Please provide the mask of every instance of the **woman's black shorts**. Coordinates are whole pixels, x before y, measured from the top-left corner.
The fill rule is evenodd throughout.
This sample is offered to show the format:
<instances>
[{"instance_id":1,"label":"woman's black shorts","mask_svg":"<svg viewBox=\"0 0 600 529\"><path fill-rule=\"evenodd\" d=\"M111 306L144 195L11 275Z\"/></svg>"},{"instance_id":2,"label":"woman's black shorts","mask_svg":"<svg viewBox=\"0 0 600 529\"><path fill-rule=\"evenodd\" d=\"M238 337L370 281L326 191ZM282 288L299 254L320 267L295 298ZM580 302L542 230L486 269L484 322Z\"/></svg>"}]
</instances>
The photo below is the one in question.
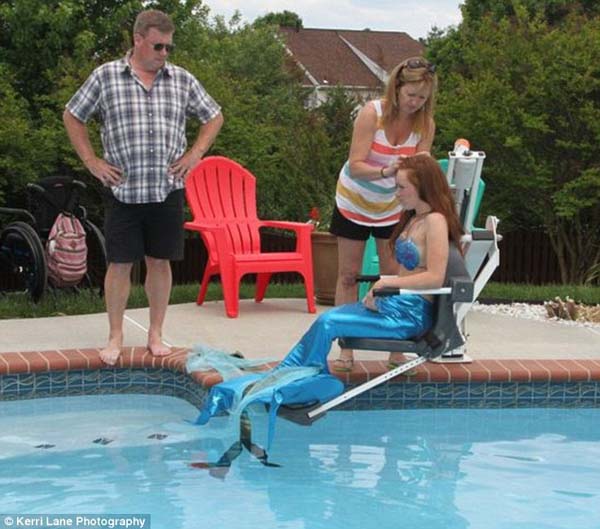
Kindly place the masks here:
<instances>
[{"instance_id":1,"label":"woman's black shorts","mask_svg":"<svg viewBox=\"0 0 600 529\"><path fill-rule=\"evenodd\" d=\"M170 193L163 203L129 204L118 201L111 192L106 192L104 196L105 206L105 216L104 227L108 262L129 263L141 260L146 256L159 259L182 260L184 253L184 190L177 190Z\"/></svg>"},{"instance_id":2,"label":"woman's black shorts","mask_svg":"<svg viewBox=\"0 0 600 529\"><path fill-rule=\"evenodd\" d=\"M329 232L337 236L349 239L366 241L372 234L374 238L383 239L389 239L393 231L395 224L388 226L366 226L360 225L348 219L342 215L336 206L334 206Z\"/></svg>"}]
</instances>

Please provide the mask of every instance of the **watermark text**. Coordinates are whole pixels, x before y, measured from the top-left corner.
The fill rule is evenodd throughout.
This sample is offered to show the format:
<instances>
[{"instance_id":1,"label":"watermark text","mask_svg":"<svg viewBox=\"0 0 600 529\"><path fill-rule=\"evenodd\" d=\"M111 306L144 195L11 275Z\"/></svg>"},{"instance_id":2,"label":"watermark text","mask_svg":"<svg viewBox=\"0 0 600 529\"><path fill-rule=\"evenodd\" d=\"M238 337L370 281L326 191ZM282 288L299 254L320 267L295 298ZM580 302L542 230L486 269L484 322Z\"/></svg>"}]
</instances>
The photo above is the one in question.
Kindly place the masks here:
<instances>
[{"instance_id":1,"label":"watermark text","mask_svg":"<svg viewBox=\"0 0 600 529\"><path fill-rule=\"evenodd\" d=\"M61 515L55 514L0 514L0 529L31 528L43 529L56 528L85 529L93 528L100 529L151 529L151 516L148 514L78 514L74 515L70 514Z\"/></svg>"}]
</instances>

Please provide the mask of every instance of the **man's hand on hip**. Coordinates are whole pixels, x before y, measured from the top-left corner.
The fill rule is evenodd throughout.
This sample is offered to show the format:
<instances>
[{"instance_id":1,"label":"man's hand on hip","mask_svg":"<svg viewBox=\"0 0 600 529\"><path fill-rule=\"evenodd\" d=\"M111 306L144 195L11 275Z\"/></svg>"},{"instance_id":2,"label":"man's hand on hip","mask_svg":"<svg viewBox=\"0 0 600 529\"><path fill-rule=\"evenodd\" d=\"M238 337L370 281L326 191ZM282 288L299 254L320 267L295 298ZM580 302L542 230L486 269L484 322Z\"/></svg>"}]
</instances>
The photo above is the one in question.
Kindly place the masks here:
<instances>
[{"instance_id":1,"label":"man's hand on hip","mask_svg":"<svg viewBox=\"0 0 600 529\"><path fill-rule=\"evenodd\" d=\"M110 164L101 158L95 157L85 163L88 170L105 186L114 186L122 183L122 170L119 168Z\"/></svg>"},{"instance_id":2,"label":"man's hand on hip","mask_svg":"<svg viewBox=\"0 0 600 529\"><path fill-rule=\"evenodd\" d=\"M169 167L169 172L175 178L185 181L190 172L200 161L204 153L191 149Z\"/></svg>"}]
</instances>

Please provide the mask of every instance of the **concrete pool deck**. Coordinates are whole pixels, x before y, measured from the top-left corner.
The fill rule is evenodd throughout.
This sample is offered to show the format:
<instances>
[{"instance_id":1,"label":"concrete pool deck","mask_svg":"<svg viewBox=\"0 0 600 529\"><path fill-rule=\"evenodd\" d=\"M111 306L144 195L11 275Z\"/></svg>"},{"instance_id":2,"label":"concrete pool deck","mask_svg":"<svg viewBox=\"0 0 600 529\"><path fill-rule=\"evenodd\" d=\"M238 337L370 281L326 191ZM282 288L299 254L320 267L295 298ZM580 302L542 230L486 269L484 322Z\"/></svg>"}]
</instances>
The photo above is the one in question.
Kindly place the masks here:
<instances>
[{"instance_id":1,"label":"concrete pool deck","mask_svg":"<svg viewBox=\"0 0 600 529\"><path fill-rule=\"evenodd\" d=\"M186 349L200 343L228 351L241 351L247 358L265 358L280 360L314 320L315 315L307 313L305 299L267 299L258 304L250 300L241 300L239 318L226 318L222 301L206 302L202 307L191 303L170 306L165 324L164 338L170 344L178 348ZM528 320L505 315L472 311L467 315L466 326L468 335L467 352L475 360L536 359L579 359L600 360L600 326L586 327L568 325L560 322ZM53 317L49 318L0 320L0 352L54 351L72 349L97 349L104 345L107 333L106 313L89 315ZM146 338L145 329L148 324L148 309L133 309L126 312L125 333L125 345L129 347L144 347ZM358 352L357 358L363 360L383 360L387 356L383 353ZM329 358L337 357L335 345ZM318 306L318 313L331 307Z\"/></svg>"},{"instance_id":2,"label":"concrete pool deck","mask_svg":"<svg viewBox=\"0 0 600 529\"><path fill-rule=\"evenodd\" d=\"M176 377L185 372L186 352L198 342L231 352L239 350L248 358L265 358L277 363L315 319L315 315L306 313L305 299L267 299L258 305L251 300L241 301L238 319L226 318L222 301L208 302L200 308L194 304L172 305L168 312L164 337L174 348L173 354L162 358L153 357L145 348L148 311L144 309L129 310L126 314L126 338L123 353L114 368L103 364L98 354L106 339L107 323L105 314L32 319L0 320L0 398L13 398L11 391L46 391L45 385L56 386L62 391L65 380L77 390L88 372L92 379L104 380L108 376L112 385L129 384L138 377L139 369ZM600 392L595 389L600 379L600 327L570 326L560 322L525 320L509 316L473 311L467 316L467 352L473 362L452 364L429 362L420 366L414 375L395 377L390 390L396 399L398 391L412 392L416 384L434 384L436 406L446 399L447 383L466 385L477 394L482 382L492 392L499 391L511 407L524 393L527 401L539 403L536 391L549 398L558 390L561 400L572 393L592 398L594 406L600 404ZM359 384L387 372L386 353L359 352L351 373L333 373L346 384ZM219 374L213 372L191 373L191 380L204 389L220 381ZM335 345L329 360L338 356ZM319 313L330 307L318 307Z\"/></svg>"}]
</instances>

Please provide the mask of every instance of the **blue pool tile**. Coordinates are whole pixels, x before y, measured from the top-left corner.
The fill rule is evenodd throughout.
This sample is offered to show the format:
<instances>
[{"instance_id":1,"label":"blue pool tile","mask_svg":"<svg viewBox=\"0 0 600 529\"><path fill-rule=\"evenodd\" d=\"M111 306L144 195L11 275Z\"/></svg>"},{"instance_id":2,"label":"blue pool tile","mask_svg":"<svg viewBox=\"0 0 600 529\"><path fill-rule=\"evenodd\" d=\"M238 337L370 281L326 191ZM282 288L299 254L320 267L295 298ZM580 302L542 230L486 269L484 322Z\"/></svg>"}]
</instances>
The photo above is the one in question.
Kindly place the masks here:
<instances>
[{"instance_id":1,"label":"blue pool tile","mask_svg":"<svg viewBox=\"0 0 600 529\"><path fill-rule=\"evenodd\" d=\"M100 370L98 374L98 379L97 383L99 388L113 388L115 383L115 370Z\"/></svg>"},{"instance_id":2,"label":"blue pool tile","mask_svg":"<svg viewBox=\"0 0 600 529\"><path fill-rule=\"evenodd\" d=\"M443 400L452 399L454 394L455 388L455 384L448 384L444 383L442 384L437 384L437 398Z\"/></svg>"},{"instance_id":3,"label":"blue pool tile","mask_svg":"<svg viewBox=\"0 0 600 529\"><path fill-rule=\"evenodd\" d=\"M563 400L565 396L565 383L554 383L549 385L548 390L548 398L552 400Z\"/></svg>"},{"instance_id":4,"label":"blue pool tile","mask_svg":"<svg viewBox=\"0 0 600 529\"><path fill-rule=\"evenodd\" d=\"M485 398L486 390L486 383L473 383L469 385L469 400L475 401L476 400L481 400Z\"/></svg>"},{"instance_id":5,"label":"blue pool tile","mask_svg":"<svg viewBox=\"0 0 600 529\"><path fill-rule=\"evenodd\" d=\"M58 371L54 372L49 372L50 384L52 391L58 391L60 392L66 390L67 380L67 372L61 372Z\"/></svg>"},{"instance_id":6,"label":"blue pool tile","mask_svg":"<svg viewBox=\"0 0 600 529\"><path fill-rule=\"evenodd\" d=\"M409 383L407 384L402 384L403 393L405 399L421 399L421 393L422 385L418 383Z\"/></svg>"},{"instance_id":7,"label":"blue pool tile","mask_svg":"<svg viewBox=\"0 0 600 529\"><path fill-rule=\"evenodd\" d=\"M398 409L431 408L496 408L522 406L529 407L600 406L600 386L599 382L559 383L454 383L426 383L408 382L399 384L389 383L375 388L344 404L342 409ZM94 393L144 393L170 395L185 399L197 408L201 407L206 397L206 390L193 381L188 374L169 370L137 368L130 369L54 372L0 376L0 400Z\"/></svg>"},{"instance_id":8,"label":"blue pool tile","mask_svg":"<svg viewBox=\"0 0 600 529\"><path fill-rule=\"evenodd\" d=\"M490 398L483 402L481 407L492 408L497 409L505 407L503 402L501 399L497 398Z\"/></svg>"},{"instance_id":9,"label":"blue pool tile","mask_svg":"<svg viewBox=\"0 0 600 529\"><path fill-rule=\"evenodd\" d=\"M491 383L486 385L484 396L485 400L497 400L501 398L501 387L500 383Z\"/></svg>"},{"instance_id":10,"label":"blue pool tile","mask_svg":"<svg viewBox=\"0 0 600 529\"><path fill-rule=\"evenodd\" d=\"M129 381L132 386L139 386L143 387L147 386L148 378L147 373L141 370L131 370L128 376Z\"/></svg>"},{"instance_id":11,"label":"blue pool tile","mask_svg":"<svg viewBox=\"0 0 600 529\"><path fill-rule=\"evenodd\" d=\"M449 408L454 407L454 402L452 398L446 398L439 396L434 402L436 406L436 407L443 408Z\"/></svg>"},{"instance_id":12,"label":"blue pool tile","mask_svg":"<svg viewBox=\"0 0 600 529\"><path fill-rule=\"evenodd\" d=\"M390 385L385 384L374 388L368 391L368 394L371 400L386 400L391 399L395 400L402 399L402 392L401 388L398 392L397 388L391 386L399 386L396 384Z\"/></svg>"},{"instance_id":13,"label":"blue pool tile","mask_svg":"<svg viewBox=\"0 0 600 529\"><path fill-rule=\"evenodd\" d=\"M149 383L155 384L159 384L162 382L163 378L163 374L161 371L151 370L147 370L146 373L147 378Z\"/></svg>"},{"instance_id":14,"label":"blue pool tile","mask_svg":"<svg viewBox=\"0 0 600 529\"><path fill-rule=\"evenodd\" d=\"M508 400L515 400L517 396L517 383L513 382L505 382L500 384L500 398Z\"/></svg>"},{"instance_id":15,"label":"blue pool tile","mask_svg":"<svg viewBox=\"0 0 600 529\"><path fill-rule=\"evenodd\" d=\"M36 386L36 375L29 373L24 373L19 375L18 376L18 393L24 393L29 394L35 392Z\"/></svg>"},{"instance_id":16,"label":"blue pool tile","mask_svg":"<svg viewBox=\"0 0 600 529\"><path fill-rule=\"evenodd\" d=\"M0 378L0 395L12 395L18 393L19 383L19 375L5 375Z\"/></svg>"},{"instance_id":17,"label":"blue pool tile","mask_svg":"<svg viewBox=\"0 0 600 529\"><path fill-rule=\"evenodd\" d=\"M600 404L596 401L588 400L581 400L580 402L579 400L577 407L589 408L596 407Z\"/></svg>"},{"instance_id":18,"label":"blue pool tile","mask_svg":"<svg viewBox=\"0 0 600 529\"><path fill-rule=\"evenodd\" d=\"M176 386L180 387L186 385L189 379L189 375L185 374L187 373L170 372L173 378L173 382Z\"/></svg>"},{"instance_id":19,"label":"blue pool tile","mask_svg":"<svg viewBox=\"0 0 600 529\"><path fill-rule=\"evenodd\" d=\"M542 382L544 383L533 383L533 400L546 399L548 398L551 383Z\"/></svg>"},{"instance_id":20,"label":"blue pool tile","mask_svg":"<svg viewBox=\"0 0 600 529\"><path fill-rule=\"evenodd\" d=\"M521 401L528 402L532 400L534 395L533 384L526 382L525 383L521 382L522 383L517 383L516 391L518 400Z\"/></svg>"},{"instance_id":21,"label":"blue pool tile","mask_svg":"<svg viewBox=\"0 0 600 529\"><path fill-rule=\"evenodd\" d=\"M84 388L84 372L78 370L76 371L69 371L66 382L67 388L70 391L77 391L81 392Z\"/></svg>"},{"instance_id":22,"label":"blue pool tile","mask_svg":"<svg viewBox=\"0 0 600 529\"><path fill-rule=\"evenodd\" d=\"M423 383L421 389L421 400L425 402L435 400L438 393L437 384Z\"/></svg>"},{"instance_id":23,"label":"blue pool tile","mask_svg":"<svg viewBox=\"0 0 600 529\"><path fill-rule=\"evenodd\" d=\"M596 383L583 382L581 383L573 385L573 389L568 389L569 395L571 391L575 392L578 388L579 397L587 399L593 398L597 398L597 393L600 385Z\"/></svg>"},{"instance_id":24,"label":"blue pool tile","mask_svg":"<svg viewBox=\"0 0 600 529\"><path fill-rule=\"evenodd\" d=\"M452 393L454 400L459 401L469 401L471 398L469 384L454 384Z\"/></svg>"},{"instance_id":25,"label":"blue pool tile","mask_svg":"<svg viewBox=\"0 0 600 529\"><path fill-rule=\"evenodd\" d=\"M38 373L35 375L36 377L35 387L36 393L43 392L51 390L51 384L50 373L45 372L43 373Z\"/></svg>"}]
</instances>

